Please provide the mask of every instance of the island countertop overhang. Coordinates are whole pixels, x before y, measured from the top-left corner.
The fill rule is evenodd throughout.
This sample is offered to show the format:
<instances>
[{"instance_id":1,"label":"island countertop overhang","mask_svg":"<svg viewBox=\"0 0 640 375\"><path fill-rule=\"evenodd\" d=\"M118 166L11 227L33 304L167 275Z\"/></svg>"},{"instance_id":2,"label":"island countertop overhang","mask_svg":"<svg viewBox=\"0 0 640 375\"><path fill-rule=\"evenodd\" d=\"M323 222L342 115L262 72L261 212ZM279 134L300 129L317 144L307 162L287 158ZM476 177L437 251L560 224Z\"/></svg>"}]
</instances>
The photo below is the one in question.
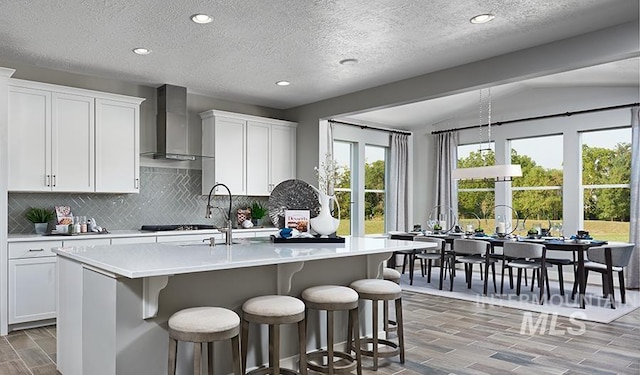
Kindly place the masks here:
<instances>
[{"instance_id":1,"label":"island countertop overhang","mask_svg":"<svg viewBox=\"0 0 640 375\"><path fill-rule=\"evenodd\" d=\"M297 262L385 253L406 250L431 248L438 245L432 243L395 240L372 237L346 237L345 243L275 243L262 239L253 239L243 240L231 246L219 245L212 247L206 244L194 243L177 244L173 243L159 243L101 246L83 246L56 248L52 251L58 255L116 275L134 279L157 276L163 276L239 268L274 265Z\"/></svg>"}]
</instances>

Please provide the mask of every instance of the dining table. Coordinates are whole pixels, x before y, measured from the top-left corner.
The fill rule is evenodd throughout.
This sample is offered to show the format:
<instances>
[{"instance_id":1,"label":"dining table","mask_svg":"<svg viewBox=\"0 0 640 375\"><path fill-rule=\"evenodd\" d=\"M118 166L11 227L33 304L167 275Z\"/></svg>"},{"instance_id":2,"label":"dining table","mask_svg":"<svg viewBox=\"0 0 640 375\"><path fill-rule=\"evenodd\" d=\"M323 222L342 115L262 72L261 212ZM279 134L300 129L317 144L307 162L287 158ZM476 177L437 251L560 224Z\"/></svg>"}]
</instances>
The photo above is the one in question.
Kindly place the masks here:
<instances>
[{"instance_id":1,"label":"dining table","mask_svg":"<svg viewBox=\"0 0 640 375\"><path fill-rule=\"evenodd\" d=\"M584 265L585 257L585 253L589 248L602 246L607 244L607 241L556 238L552 239L538 238L522 238L487 236L466 236L461 233L434 233L412 232L394 233L390 235L390 239L412 240L417 236L426 236L444 239L453 248L454 240L462 238L482 240L490 242L492 254L496 247L502 247L506 241L520 241L538 243L542 244L549 250L555 250L568 252L572 252L577 258L577 268L578 300L580 308L584 310L586 303L586 275ZM410 269L410 275L414 271ZM412 279L412 274L409 278Z\"/></svg>"}]
</instances>

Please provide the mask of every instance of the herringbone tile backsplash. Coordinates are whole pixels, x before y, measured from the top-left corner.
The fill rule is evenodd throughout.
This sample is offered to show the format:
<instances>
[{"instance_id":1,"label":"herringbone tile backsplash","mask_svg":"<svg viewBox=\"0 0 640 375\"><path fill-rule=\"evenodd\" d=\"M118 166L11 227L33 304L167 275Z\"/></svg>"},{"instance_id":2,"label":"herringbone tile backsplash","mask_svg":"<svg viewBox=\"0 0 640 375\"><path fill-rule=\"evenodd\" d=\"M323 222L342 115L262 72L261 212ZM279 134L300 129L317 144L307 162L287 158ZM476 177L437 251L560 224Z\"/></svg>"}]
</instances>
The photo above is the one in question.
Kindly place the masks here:
<instances>
[{"instance_id":1,"label":"herringbone tile backsplash","mask_svg":"<svg viewBox=\"0 0 640 375\"><path fill-rule=\"evenodd\" d=\"M33 224L24 218L28 207L44 207L51 208L62 205L70 206L74 216L85 216L95 219L97 224L110 230L137 230L143 225L180 224L206 224L224 226L224 218L221 210L213 210L213 219L204 219L207 197L201 195L201 170L196 170L169 168L141 167L141 186L139 194L52 193L9 193L8 216L8 231L12 234L34 233ZM233 196L233 213L239 208L250 206L252 202L259 201L266 205L268 197ZM213 206L228 207L228 198L224 196L212 197Z\"/></svg>"}]
</instances>

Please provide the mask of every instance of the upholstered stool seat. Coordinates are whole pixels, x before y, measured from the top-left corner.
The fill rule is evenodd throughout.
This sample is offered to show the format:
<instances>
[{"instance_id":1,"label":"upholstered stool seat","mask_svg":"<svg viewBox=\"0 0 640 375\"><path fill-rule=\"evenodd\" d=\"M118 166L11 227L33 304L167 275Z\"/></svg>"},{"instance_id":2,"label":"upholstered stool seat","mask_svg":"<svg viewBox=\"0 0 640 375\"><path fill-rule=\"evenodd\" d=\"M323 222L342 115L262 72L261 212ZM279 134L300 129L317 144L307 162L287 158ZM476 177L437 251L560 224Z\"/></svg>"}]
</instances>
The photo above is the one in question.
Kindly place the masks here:
<instances>
[{"instance_id":1,"label":"upholstered stool seat","mask_svg":"<svg viewBox=\"0 0 640 375\"><path fill-rule=\"evenodd\" d=\"M168 374L174 375L176 370L177 341L194 342L194 374L201 374L201 368L202 342L207 347L208 357L208 373L213 375L213 342L232 339L233 370L235 375L240 375L242 371L240 365L240 349L239 342L240 318L236 313L228 309L219 307L196 307L181 310L173 314L168 320L169 334L169 351Z\"/></svg>"},{"instance_id":2,"label":"upholstered stool seat","mask_svg":"<svg viewBox=\"0 0 640 375\"><path fill-rule=\"evenodd\" d=\"M342 286L325 285L307 288L303 291L301 296L307 308L327 311L327 349L314 351L307 353L307 367L315 371L330 374L340 374L349 373L356 367L357 375L361 375L361 359L359 333L356 329L359 325L358 308L359 297L357 292L350 288ZM335 311L349 311L347 346L346 351L334 351L334 315ZM351 354L351 338L356 328L355 339L355 358Z\"/></svg>"},{"instance_id":3,"label":"upholstered stool seat","mask_svg":"<svg viewBox=\"0 0 640 375\"><path fill-rule=\"evenodd\" d=\"M359 295L360 299L372 301L373 329L373 337L361 339L361 343L373 345L371 349L362 350L362 355L372 357L373 361L373 370L376 371L378 367L378 358L400 356L400 363L405 363L403 323L402 318L402 307L401 298L402 290L400 286L392 281L376 279L363 279L352 282L350 285ZM395 309L397 324L397 343L392 342L387 338L381 340L378 336L378 301L395 301Z\"/></svg>"},{"instance_id":4,"label":"upholstered stool seat","mask_svg":"<svg viewBox=\"0 0 640 375\"><path fill-rule=\"evenodd\" d=\"M383 268L383 279L386 280L392 281L396 283L399 283L401 277L401 273L400 272L396 270L391 268L387 267Z\"/></svg>"},{"instance_id":5,"label":"upholstered stool seat","mask_svg":"<svg viewBox=\"0 0 640 375\"><path fill-rule=\"evenodd\" d=\"M248 335L250 323L269 325L269 367L256 369L247 373L255 375L270 374L298 374L296 370L280 368L280 324L289 324L298 323L300 366L300 374L306 375L306 353L305 314L305 304L301 300L290 296L272 295L251 298L244 303L242 307L243 312L242 319L242 360L243 368L246 369L247 361Z\"/></svg>"}]
</instances>

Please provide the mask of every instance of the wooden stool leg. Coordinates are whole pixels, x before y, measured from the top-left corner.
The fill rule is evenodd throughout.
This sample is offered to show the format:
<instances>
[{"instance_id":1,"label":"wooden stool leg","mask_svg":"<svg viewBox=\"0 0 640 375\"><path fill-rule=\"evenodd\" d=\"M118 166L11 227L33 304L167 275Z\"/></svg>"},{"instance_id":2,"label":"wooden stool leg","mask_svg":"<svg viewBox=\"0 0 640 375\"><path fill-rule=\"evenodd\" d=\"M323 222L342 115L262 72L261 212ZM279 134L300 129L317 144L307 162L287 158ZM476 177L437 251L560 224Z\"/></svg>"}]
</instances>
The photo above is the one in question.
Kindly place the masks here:
<instances>
[{"instance_id":1,"label":"wooden stool leg","mask_svg":"<svg viewBox=\"0 0 640 375\"><path fill-rule=\"evenodd\" d=\"M327 311L327 357L328 375L334 375L334 346L333 348L334 340L334 335L333 331L334 325L334 315L333 311Z\"/></svg>"},{"instance_id":2,"label":"wooden stool leg","mask_svg":"<svg viewBox=\"0 0 640 375\"><path fill-rule=\"evenodd\" d=\"M239 336L234 336L231 340L232 349L233 371L234 375L242 375L243 373L243 369L241 365Z\"/></svg>"},{"instance_id":3,"label":"wooden stool leg","mask_svg":"<svg viewBox=\"0 0 640 375\"><path fill-rule=\"evenodd\" d=\"M241 338L240 342L241 352L241 362L243 371L247 370L247 360L248 342L249 322L243 319L241 326Z\"/></svg>"},{"instance_id":4,"label":"wooden stool leg","mask_svg":"<svg viewBox=\"0 0 640 375\"><path fill-rule=\"evenodd\" d=\"M170 338L169 341L169 346L168 367L168 375L175 375L176 370L176 366L177 344L177 340Z\"/></svg>"},{"instance_id":5,"label":"wooden stool leg","mask_svg":"<svg viewBox=\"0 0 640 375\"><path fill-rule=\"evenodd\" d=\"M357 375L362 375L362 369L361 362L362 364L361 349L360 337L359 330L359 311L357 307L354 309L350 310L349 314L350 314L349 320L351 324L349 334L349 345L350 341L351 334L355 334L355 349L357 365ZM350 353L350 345L346 352Z\"/></svg>"},{"instance_id":6,"label":"wooden stool leg","mask_svg":"<svg viewBox=\"0 0 640 375\"><path fill-rule=\"evenodd\" d=\"M383 304L383 328L384 332L388 334L389 330L389 322L388 309L388 305L387 301L384 301Z\"/></svg>"},{"instance_id":7,"label":"wooden stool leg","mask_svg":"<svg viewBox=\"0 0 640 375\"><path fill-rule=\"evenodd\" d=\"M397 327L398 343L400 354L400 363L403 364L405 363L404 338L403 326L402 309L402 305L401 298L397 298L395 301L396 313Z\"/></svg>"},{"instance_id":8,"label":"wooden stool leg","mask_svg":"<svg viewBox=\"0 0 640 375\"><path fill-rule=\"evenodd\" d=\"M205 343L205 344L207 348L207 352L208 360L207 359L208 365L208 375L213 375L214 360L213 359L213 347L214 343L212 342L207 342L209 343Z\"/></svg>"},{"instance_id":9,"label":"wooden stool leg","mask_svg":"<svg viewBox=\"0 0 640 375\"><path fill-rule=\"evenodd\" d=\"M194 375L201 375L202 359L202 344L198 342L194 343Z\"/></svg>"},{"instance_id":10,"label":"wooden stool leg","mask_svg":"<svg viewBox=\"0 0 640 375\"><path fill-rule=\"evenodd\" d=\"M377 371L378 367L378 309L378 300L372 300L372 305L373 323L372 321L373 329L373 371Z\"/></svg>"},{"instance_id":11,"label":"wooden stool leg","mask_svg":"<svg viewBox=\"0 0 640 375\"><path fill-rule=\"evenodd\" d=\"M299 371L301 375L307 375L307 368L306 345L306 318L298 322L298 326L299 352Z\"/></svg>"},{"instance_id":12,"label":"wooden stool leg","mask_svg":"<svg viewBox=\"0 0 640 375\"><path fill-rule=\"evenodd\" d=\"M280 328L279 324L273 324L269 326L269 366L274 368L274 374L280 374L280 365L279 361L280 357Z\"/></svg>"}]
</instances>

